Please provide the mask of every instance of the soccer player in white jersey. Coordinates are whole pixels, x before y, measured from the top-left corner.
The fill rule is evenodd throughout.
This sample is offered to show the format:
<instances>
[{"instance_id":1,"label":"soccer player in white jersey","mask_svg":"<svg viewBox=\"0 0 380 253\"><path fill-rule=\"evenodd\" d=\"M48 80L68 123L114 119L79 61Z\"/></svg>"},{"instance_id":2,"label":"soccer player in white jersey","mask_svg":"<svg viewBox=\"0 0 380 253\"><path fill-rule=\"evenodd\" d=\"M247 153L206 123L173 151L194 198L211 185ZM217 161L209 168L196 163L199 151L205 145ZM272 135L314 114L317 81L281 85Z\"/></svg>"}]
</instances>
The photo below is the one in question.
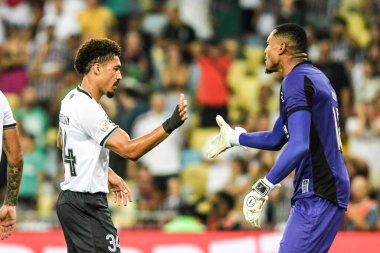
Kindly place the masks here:
<instances>
[{"instance_id":1,"label":"soccer player in white jersey","mask_svg":"<svg viewBox=\"0 0 380 253\"><path fill-rule=\"evenodd\" d=\"M109 192L108 185L113 193L115 200L118 204L122 202L126 205L127 201L131 201L131 194L126 183L109 168L109 149L127 159L136 160L167 138L172 131L181 126L188 117L187 112L187 102L182 94L172 116L151 132L139 138L130 139L129 135L110 120L99 102L100 98L104 95L112 98L122 77L120 72L121 64L119 59L121 51L120 46L112 40L106 39L92 39L87 41L80 47L75 60L74 67L83 77L82 83L76 88L69 92L66 97L62 100L59 118L59 131L56 145L61 148L65 174L57 204L57 214L63 229L69 253L78 252L120 252L120 245L116 229L112 221L105 194Z\"/></svg>"},{"instance_id":2,"label":"soccer player in white jersey","mask_svg":"<svg viewBox=\"0 0 380 253\"><path fill-rule=\"evenodd\" d=\"M16 121L14 120L12 112L8 102L4 94L0 90L0 160L3 148L7 158L7 187L4 202L0 210L0 237L2 240L10 236L13 232L15 228L16 218L16 208L23 167L23 161L21 147L18 132L16 126Z\"/></svg>"}]
</instances>

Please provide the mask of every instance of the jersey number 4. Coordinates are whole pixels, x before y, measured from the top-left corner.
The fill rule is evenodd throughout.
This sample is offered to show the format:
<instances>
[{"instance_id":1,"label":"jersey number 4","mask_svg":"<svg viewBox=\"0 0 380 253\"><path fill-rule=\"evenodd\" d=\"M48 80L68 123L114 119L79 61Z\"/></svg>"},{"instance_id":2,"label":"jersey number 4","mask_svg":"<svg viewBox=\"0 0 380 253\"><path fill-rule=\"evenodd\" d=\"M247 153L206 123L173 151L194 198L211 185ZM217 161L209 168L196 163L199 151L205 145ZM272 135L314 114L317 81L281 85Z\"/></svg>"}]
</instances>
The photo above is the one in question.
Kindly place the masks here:
<instances>
[{"instance_id":1,"label":"jersey number 4","mask_svg":"<svg viewBox=\"0 0 380 253\"><path fill-rule=\"evenodd\" d=\"M62 144L63 158L64 163L65 163L69 164L70 168L70 172L71 176L77 176L76 171L76 167L75 169L76 163L76 156L75 156L72 148L67 148L67 153L66 150L66 139L67 137L66 132L61 130L61 134L63 138Z\"/></svg>"}]
</instances>

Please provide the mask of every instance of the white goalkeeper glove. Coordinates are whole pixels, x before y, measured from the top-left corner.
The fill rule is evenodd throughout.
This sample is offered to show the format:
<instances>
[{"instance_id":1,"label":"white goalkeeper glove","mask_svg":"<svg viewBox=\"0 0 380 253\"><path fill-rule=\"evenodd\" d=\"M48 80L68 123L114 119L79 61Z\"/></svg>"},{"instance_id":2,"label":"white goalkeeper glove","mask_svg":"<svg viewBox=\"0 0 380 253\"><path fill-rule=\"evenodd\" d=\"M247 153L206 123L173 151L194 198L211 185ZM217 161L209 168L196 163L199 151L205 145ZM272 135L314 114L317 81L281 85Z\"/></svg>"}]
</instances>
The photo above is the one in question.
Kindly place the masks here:
<instances>
[{"instance_id":1,"label":"white goalkeeper glove","mask_svg":"<svg viewBox=\"0 0 380 253\"><path fill-rule=\"evenodd\" d=\"M270 182L264 177L263 179L259 179L252 187L252 191L251 191L245 196L244 200L243 213L246 221L253 226L260 228L261 222L261 215L264 206L268 198L269 193L276 188L282 186L279 184L274 185Z\"/></svg>"},{"instance_id":2,"label":"white goalkeeper glove","mask_svg":"<svg viewBox=\"0 0 380 253\"><path fill-rule=\"evenodd\" d=\"M216 121L220 128L220 132L211 142L211 146L208 153L208 158L214 158L218 156L218 155L226 150L231 147L234 146L240 145L239 140L239 138L240 134L248 132L246 130L240 127L235 127L235 129L232 129L228 123L226 123L222 116L218 115L217 117L216 115Z\"/></svg>"}]
</instances>

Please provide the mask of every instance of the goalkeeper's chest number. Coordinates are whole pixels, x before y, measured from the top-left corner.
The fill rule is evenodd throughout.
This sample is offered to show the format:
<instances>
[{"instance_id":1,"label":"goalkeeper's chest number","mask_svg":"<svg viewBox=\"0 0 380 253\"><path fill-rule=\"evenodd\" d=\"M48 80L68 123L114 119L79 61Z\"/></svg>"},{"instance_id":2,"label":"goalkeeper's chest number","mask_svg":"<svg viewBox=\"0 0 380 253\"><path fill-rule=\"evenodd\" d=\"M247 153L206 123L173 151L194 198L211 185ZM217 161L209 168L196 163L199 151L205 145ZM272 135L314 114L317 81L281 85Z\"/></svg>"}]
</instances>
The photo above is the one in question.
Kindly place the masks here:
<instances>
[{"instance_id":1,"label":"goalkeeper's chest number","mask_svg":"<svg viewBox=\"0 0 380 253\"><path fill-rule=\"evenodd\" d=\"M61 129L62 148L63 156L63 161L64 163L69 165L70 171L70 175L73 176L77 176L76 169L76 157L72 148L67 148L66 145L67 135L65 131Z\"/></svg>"}]
</instances>

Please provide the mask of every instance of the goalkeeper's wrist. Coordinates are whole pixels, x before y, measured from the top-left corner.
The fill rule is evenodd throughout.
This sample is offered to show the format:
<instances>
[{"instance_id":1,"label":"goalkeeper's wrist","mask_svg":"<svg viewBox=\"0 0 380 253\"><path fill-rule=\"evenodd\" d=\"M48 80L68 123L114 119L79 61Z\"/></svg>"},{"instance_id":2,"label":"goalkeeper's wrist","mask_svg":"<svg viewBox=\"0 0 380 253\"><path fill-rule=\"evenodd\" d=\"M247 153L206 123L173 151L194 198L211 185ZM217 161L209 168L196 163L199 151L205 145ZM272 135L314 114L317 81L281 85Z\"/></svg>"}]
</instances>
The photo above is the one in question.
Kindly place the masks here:
<instances>
[{"instance_id":1,"label":"goalkeeper's wrist","mask_svg":"<svg viewBox=\"0 0 380 253\"><path fill-rule=\"evenodd\" d=\"M252 190L258 193L261 197L265 197L268 196L271 191L275 188L275 185L270 182L265 176L264 178L260 179L252 186Z\"/></svg>"},{"instance_id":2,"label":"goalkeeper's wrist","mask_svg":"<svg viewBox=\"0 0 380 253\"><path fill-rule=\"evenodd\" d=\"M235 146L239 146L241 145L239 141L240 136L242 133L246 133L247 132L244 128L238 127L234 127L236 128L232 131L231 132L230 137L230 141L231 145Z\"/></svg>"}]
</instances>

